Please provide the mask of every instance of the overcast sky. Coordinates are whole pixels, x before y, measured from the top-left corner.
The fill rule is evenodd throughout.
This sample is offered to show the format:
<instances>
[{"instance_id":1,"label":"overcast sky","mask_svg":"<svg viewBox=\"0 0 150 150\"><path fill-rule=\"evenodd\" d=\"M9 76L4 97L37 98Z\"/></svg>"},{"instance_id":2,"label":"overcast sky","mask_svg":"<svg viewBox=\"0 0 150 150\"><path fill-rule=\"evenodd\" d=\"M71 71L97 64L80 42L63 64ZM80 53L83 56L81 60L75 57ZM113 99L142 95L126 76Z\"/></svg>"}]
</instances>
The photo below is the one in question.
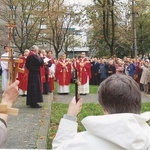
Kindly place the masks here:
<instances>
[{"instance_id":1,"label":"overcast sky","mask_svg":"<svg viewBox=\"0 0 150 150\"><path fill-rule=\"evenodd\" d=\"M92 0L64 0L68 3L74 4L72 3L83 5L87 5L92 3ZM127 0L121 0L119 1L126 2L127 2Z\"/></svg>"},{"instance_id":2,"label":"overcast sky","mask_svg":"<svg viewBox=\"0 0 150 150\"><path fill-rule=\"evenodd\" d=\"M91 4L91 0L64 0L68 3L74 4L73 3L82 5L86 5Z\"/></svg>"}]
</instances>

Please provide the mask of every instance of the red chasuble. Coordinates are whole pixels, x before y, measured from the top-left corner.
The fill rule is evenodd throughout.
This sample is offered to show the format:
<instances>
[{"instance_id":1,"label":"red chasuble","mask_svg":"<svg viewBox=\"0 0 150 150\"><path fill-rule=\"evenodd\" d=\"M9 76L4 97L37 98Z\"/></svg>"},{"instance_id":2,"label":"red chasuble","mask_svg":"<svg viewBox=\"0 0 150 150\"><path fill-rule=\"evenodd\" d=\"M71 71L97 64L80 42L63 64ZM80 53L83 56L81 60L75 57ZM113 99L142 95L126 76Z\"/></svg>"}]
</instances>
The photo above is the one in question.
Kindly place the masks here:
<instances>
[{"instance_id":1,"label":"red chasuble","mask_svg":"<svg viewBox=\"0 0 150 150\"><path fill-rule=\"evenodd\" d=\"M55 71L53 72L52 73L50 69L49 71L49 83L50 91L53 91L54 89L54 83ZM47 57L49 58L51 63L52 63L52 65L55 64L54 59L51 57ZM53 66L51 66L51 67L52 67Z\"/></svg>"},{"instance_id":2,"label":"red chasuble","mask_svg":"<svg viewBox=\"0 0 150 150\"><path fill-rule=\"evenodd\" d=\"M19 58L23 60L23 62L19 64L19 68L25 69L25 70L24 73L22 73L18 72L18 78L17 78L20 82L18 87L22 90L25 91L27 90L28 76L28 70L26 69L25 68L26 59L24 56Z\"/></svg>"},{"instance_id":3,"label":"red chasuble","mask_svg":"<svg viewBox=\"0 0 150 150\"><path fill-rule=\"evenodd\" d=\"M79 81L81 82L81 85L83 85L87 83L87 78L88 76L90 80L91 76L91 63L85 58L82 59L82 58L78 60L76 64L76 69L77 67Z\"/></svg>"},{"instance_id":4,"label":"red chasuble","mask_svg":"<svg viewBox=\"0 0 150 150\"><path fill-rule=\"evenodd\" d=\"M59 59L61 60L59 61L58 62L56 66L56 77L59 82L59 85L64 86L65 85L69 85L71 80L71 76L72 78L71 73L71 64L66 60Z\"/></svg>"}]
</instances>

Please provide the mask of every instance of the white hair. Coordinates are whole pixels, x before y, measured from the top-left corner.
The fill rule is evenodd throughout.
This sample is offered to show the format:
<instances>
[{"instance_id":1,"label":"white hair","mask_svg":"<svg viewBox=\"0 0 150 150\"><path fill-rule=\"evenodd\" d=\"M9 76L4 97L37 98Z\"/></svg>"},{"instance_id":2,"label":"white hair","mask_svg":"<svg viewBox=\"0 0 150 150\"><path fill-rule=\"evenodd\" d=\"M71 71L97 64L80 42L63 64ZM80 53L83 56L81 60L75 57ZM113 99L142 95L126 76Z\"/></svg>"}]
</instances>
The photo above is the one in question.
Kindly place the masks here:
<instances>
[{"instance_id":1,"label":"white hair","mask_svg":"<svg viewBox=\"0 0 150 150\"><path fill-rule=\"evenodd\" d=\"M144 60L148 62L149 62L149 59Z\"/></svg>"},{"instance_id":2,"label":"white hair","mask_svg":"<svg viewBox=\"0 0 150 150\"><path fill-rule=\"evenodd\" d=\"M30 50L29 49L25 49L24 52L30 52Z\"/></svg>"},{"instance_id":3,"label":"white hair","mask_svg":"<svg viewBox=\"0 0 150 150\"><path fill-rule=\"evenodd\" d=\"M39 47L35 45L34 44L31 48L31 51L34 51L39 49Z\"/></svg>"}]
</instances>

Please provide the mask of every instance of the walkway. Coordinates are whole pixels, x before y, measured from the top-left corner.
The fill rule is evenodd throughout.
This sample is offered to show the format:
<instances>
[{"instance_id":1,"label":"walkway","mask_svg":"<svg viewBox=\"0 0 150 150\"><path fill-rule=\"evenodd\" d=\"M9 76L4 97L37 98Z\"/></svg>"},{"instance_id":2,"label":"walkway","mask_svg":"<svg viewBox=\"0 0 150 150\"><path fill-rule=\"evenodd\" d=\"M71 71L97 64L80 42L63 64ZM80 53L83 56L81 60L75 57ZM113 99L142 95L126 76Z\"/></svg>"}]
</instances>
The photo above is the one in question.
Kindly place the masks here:
<instances>
[{"instance_id":1,"label":"walkway","mask_svg":"<svg viewBox=\"0 0 150 150\"><path fill-rule=\"evenodd\" d=\"M19 96L18 100L15 102L14 107L19 109L19 113L18 116L9 116L8 123L8 138L5 144L0 148L7 149L46 149L47 147L47 135L50 124L50 113L51 105L53 94L49 94L51 95L45 95L43 96L44 100L44 103L39 104L43 107L39 109L31 108L27 106L26 105L26 98L24 97Z\"/></svg>"},{"instance_id":2,"label":"walkway","mask_svg":"<svg viewBox=\"0 0 150 150\"><path fill-rule=\"evenodd\" d=\"M69 103L69 102L72 98L74 95L71 94L67 95L63 96L65 95L55 95L54 97L54 101L58 102L59 103ZM82 96L84 95L79 96L83 99L83 103L98 103L97 96L97 94L88 94L86 95ZM142 103L149 102L150 102L150 94L145 94L143 91L142 94Z\"/></svg>"}]
</instances>

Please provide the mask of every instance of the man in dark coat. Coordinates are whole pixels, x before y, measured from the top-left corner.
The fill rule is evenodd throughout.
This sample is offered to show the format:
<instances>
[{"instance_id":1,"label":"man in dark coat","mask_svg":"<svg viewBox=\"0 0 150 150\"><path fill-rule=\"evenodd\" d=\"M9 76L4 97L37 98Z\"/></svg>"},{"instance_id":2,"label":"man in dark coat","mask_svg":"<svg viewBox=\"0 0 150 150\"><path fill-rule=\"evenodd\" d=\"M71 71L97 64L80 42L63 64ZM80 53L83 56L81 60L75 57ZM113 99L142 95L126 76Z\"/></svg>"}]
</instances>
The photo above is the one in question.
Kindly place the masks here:
<instances>
[{"instance_id":1,"label":"man in dark coat","mask_svg":"<svg viewBox=\"0 0 150 150\"><path fill-rule=\"evenodd\" d=\"M92 78L90 80L90 84L93 85L99 85L100 81L100 76L99 69L99 65L100 65L97 59L98 58L94 58L94 59L91 63L91 68Z\"/></svg>"},{"instance_id":2,"label":"man in dark coat","mask_svg":"<svg viewBox=\"0 0 150 150\"><path fill-rule=\"evenodd\" d=\"M116 73L116 68L114 64L113 60L109 60L106 70L107 70L107 75L110 76L111 76L111 75Z\"/></svg>"},{"instance_id":3,"label":"man in dark coat","mask_svg":"<svg viewBox=\"0 0 150 150\"><path fill-rule=\"evenodd\" d=\"M27 100L26 104L31 106L31 108L40 108L42 107L38 104L36 103L41 102L43 102L42 91L41 86L41 82L40 67L43 66L44 62L43 60L43 56L39 56L38 54L39 50L38 46L35 45L31 47L31 51L28 57L27 58L25 67L29 70L28 80L27 95Z\"/></svg>"}]
</instances>

